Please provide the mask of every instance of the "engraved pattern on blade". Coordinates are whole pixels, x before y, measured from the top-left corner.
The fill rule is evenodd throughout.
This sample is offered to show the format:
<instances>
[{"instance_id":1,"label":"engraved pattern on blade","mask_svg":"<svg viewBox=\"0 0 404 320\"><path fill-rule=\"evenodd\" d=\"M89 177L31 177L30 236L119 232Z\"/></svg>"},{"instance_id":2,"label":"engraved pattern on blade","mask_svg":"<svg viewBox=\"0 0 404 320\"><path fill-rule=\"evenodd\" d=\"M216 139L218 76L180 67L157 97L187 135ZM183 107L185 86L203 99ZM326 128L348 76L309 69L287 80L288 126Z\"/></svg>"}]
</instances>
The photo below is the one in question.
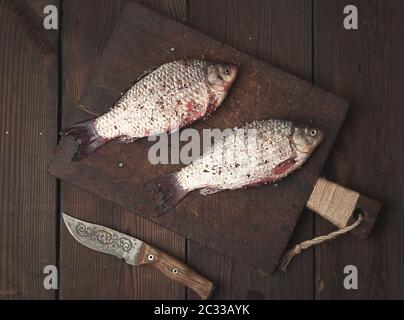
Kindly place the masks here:
<instances>
[{"instance_id":1,"label":"engraved pattern on blade","mask_svg":"<svg viewBox=\"0 0 404 320\"><path fill-rule=\"evenodd\" d=\"M105 253L107 253L123 259L129 264L134 265L138 264L138 256L143 242L139 240L109 228L94 224L85 222L67 215L63 213L63 217L66 225L69 231L75 239L83 245L91 249Z\"/></svg>"},{"instance_id":2,"label":"engraved pattern on blade","mask_svg":"<svg viewBox=\"0 0 404 320\"><path fill-rule=\"evenodd\" d=\"M255 121L239 128L244 130L245 135L240 135L237 130L233 130L233 133L225 137L211 148L206 151L203 156L188 166L179 171L177 175L178 182L184 189L193 190L203 188L216 189L214 190L236 189L257 181L264 180L270 177L272 171L276 166L294 155L294 150L290 143L293 128L291 122L279 120L267 120L263 121ZM248 138L247 130L255 130L256 143L251 147L251 142Z\"/></svg>"},{"instance_id":3,"label":"engraved pattern on blade","mask_svg":"<svg viewBox=\"0 0 404 320\"><path fill-rule=\"evenodd\" d=\"M180 60L164 64L133 85L121 98L112 110L96 119L95 126L98 134L107 138L115 138L123 135L134 138L139 138L177 129L203 116L209 103L209 93L205 75L206 61L192 59L190 60Z\"/></svg>"}]
</instances>

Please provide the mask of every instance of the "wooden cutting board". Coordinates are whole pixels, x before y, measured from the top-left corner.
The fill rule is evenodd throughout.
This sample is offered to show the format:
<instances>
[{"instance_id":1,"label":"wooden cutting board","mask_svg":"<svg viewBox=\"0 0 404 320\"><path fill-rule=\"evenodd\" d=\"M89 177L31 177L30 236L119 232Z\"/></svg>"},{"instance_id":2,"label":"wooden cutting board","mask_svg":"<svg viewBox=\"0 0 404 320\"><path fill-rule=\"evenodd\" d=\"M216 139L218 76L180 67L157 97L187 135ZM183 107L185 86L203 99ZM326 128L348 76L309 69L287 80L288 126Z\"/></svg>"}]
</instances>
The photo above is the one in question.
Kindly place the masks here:
<instances>
[{"instance_id":1,"label":"wooden cutting board","mask_svg":"<svg viewBox=\"0 0 404 320\"><path fill-rule=\"evenodd\" d=\"M146 70L177 58L193 57L239 63L240 71L237 79L223 105L208 119L199 121L191 126L200 130L205 127L214 128L231 128L249 121L271 118L283 118L311 123L326 130L326 139L303 168L275 185L267 185L246 190L226 191L204 197L197 192L190 193L173 211L161 217L156 217L153 212L156 199L142 188L146 181L179 168L181 165L152 165L148 160L148 151L152 143L144 139L125 145L111 142L90 157L79 162L69 161L78 146L71 138L63 138L49 167L50 173L79 186L153 221L179 234L266 273L273 273L306 203L333 144L348 108L346 101L307 82L216 41L203 34L136 4L131 4L126 7L107 44L102 57L76 112L72 117L71 122L82 120L107 111L127 88Z\"/></svg>"}]
</instances>

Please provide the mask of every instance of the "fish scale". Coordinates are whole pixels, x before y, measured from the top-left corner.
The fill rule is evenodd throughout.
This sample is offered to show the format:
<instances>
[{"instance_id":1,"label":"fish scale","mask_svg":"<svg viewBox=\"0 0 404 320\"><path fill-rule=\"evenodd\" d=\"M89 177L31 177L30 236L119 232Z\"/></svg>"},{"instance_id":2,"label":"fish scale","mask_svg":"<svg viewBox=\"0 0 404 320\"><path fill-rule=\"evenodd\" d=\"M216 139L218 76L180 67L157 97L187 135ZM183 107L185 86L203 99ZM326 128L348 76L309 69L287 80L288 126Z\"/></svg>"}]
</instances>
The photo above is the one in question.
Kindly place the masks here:
<instances>
[{"instance_id":1,"label":"fish scale","mask_svg":"<svg viewBox=\"0 0 404 320\"><path fill-rule=\"evenodd\" d=\"M278 164L294 156L294 151L290 144L290 138L292 131L292 122L274 120L260 122L257 121L238 129L243 130L234 129L232 134L227 136L205 155L179 172L177 178L181 187L185 189L199 189L207 187L213 189L236 189L241 187L268 175ZM255 146L249 147L248 131Z\"/></svg>"},{"instance_id":2,"label":"fish scale","mask_svg":"<svg viewBox=\"0 0 404 320\"><path fill-rule=\"evenodd\" d=\"M205 62L197 60L187 63L181 61L177 61L163 65L134 85L118 102L113 113L107 113L96 120L96 129L99 135L109 138L114 138L123 135L134 138L157 134L170 128L170 130L181 127L186 124L183 120L188 111L186 108L189 103L194 102L195 104L196 112L203 112L203 106L207 105L209 101L209 94L205 79L204 70ZM177 108L169 108L174 105ZM174 70L175 74L170 76ZM141 118L139 113L141 109Z\"/></svg>"}]
</instances>

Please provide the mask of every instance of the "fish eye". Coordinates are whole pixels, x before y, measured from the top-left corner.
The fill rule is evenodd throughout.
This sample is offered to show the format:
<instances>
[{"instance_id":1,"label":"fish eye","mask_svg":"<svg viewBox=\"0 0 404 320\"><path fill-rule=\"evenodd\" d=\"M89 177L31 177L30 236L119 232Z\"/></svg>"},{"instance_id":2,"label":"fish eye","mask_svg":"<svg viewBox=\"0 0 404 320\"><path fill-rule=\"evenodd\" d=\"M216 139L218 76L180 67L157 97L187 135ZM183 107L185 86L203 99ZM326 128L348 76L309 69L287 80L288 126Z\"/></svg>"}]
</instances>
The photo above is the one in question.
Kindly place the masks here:
<instances>
[{"instance_id":1,"label":"fish eye","mask_svg":"<svg viewBox=\"0 0 404 320\"><path fill-rule=\"evenodd\" d=\"M227 67L224 71L224 73L228 75L230 73L230 69L228 68Z\"/></svg>"},{"instance_id":2,"label":"fish eye","mask_svg":"<svg viewBox=\"0 0 404 320\"><path fill-rule=\"evenodd\" d=\"M310 135L313 137L315 137L317 134L317 130L315 129L311 129L310 131Z\"/></svg>"}]
</instances>

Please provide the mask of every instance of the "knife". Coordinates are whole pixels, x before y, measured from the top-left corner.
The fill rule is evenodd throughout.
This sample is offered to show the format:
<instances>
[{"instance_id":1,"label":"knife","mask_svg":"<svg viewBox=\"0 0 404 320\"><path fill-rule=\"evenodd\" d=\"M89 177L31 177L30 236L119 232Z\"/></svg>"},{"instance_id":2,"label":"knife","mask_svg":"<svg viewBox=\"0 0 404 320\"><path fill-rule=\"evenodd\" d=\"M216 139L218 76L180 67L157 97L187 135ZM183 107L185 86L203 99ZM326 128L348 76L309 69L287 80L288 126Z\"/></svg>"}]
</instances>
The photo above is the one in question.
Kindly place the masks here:
<instances>
[{"instance_id":1,"label":"knife","mask_svg":"<svg viewBox=\"0 0 404 320\"><path fill-rule=\"evenodd\" d=\"M213 283L195 272L183 263L167 254L138 239L109 228L79 220L62 212L63 219L67 228L73 237L81 244L91 249L112 255L125 260L125 262L131 265L138 265L149 264L157 269L169 278L186 286L196 293L202 299L207 299L212 293L214 289Z\"/></svg>"}]
</instances>

